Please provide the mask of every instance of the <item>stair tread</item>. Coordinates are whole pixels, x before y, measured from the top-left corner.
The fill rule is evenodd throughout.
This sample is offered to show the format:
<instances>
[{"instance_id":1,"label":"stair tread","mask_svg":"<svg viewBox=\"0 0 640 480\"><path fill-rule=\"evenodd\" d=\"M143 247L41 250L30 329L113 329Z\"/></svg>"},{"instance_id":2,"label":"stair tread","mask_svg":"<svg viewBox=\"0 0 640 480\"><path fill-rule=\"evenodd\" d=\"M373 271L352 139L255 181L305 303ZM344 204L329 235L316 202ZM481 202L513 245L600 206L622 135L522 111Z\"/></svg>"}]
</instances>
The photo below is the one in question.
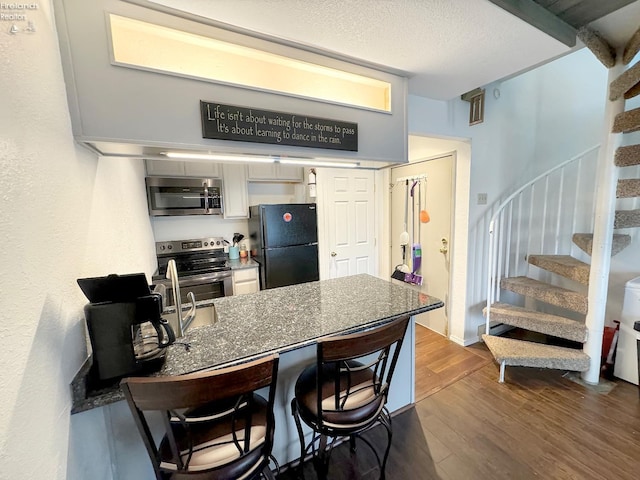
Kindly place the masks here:
<instances>
[{"instance_id":1,"label":"stair tread","mask_svg":"<svg viewBox=\"0 0 640 480\"><path fill-rule=\"evenodd\" d=\"M622 73L610 84L610 88L609 101L615 101L620 98L640 81L640 64L636 64Z\"/></svg>"},{"instance_id":2,"label":"stair tread","mask_svg":"<svg viewBox=\"0 0 640 480\"><path fill-rule=\"evenodd\" d=\"M614 225L614 229L623 228L635 228L640 227L640 209L634 209L632 210L616 210L615 214Z\"/></svg>"},{"instance_id":3,"label":"stair tread","mask_svg":"<svg viewBox=\"0 0 640 480\"><path fill-rule=\"evenodd\" d=\"M533 265L551 272L587 285L589 280L590 265L575 258L569 255L528 255L528 262Z\"/></svg>"},{"instance_id":4,"label":"stair tread","mask_svg":"<svg viewBox=\"0 0 640 480\"><path fill-rule=\"evenodd\" d=\"M635 56L640 50L640 29L638 29L631 37L627 42L624 49L622 60L625 65L631 62Z\"/></svg>"},{"instance_id":5,"label":"stair tread","mask_svg":"<svg viewBox=\"0 0 640 480\"><path fill-rule=\"evenodd\" d=\"M578 371L585 371L589 369L590 361L589 356L580 350L543 344L483 334L482 338L497 362L510 366L519 366Z\"/></svg>"},{"instance_id":6,"label":"stair tread","mask_svg":"<svg viewBox=\"0 0 640 480\"><path fill-rule=\"evenodd\" d=\"M587 26L583 26L577 30L576 35L603 65L608 69L614 67L616 60L616 52L604 38L595 31Z\"/></svg>"},{"instance_id":7,"label":"stair tread","mask_svg":"<svg viewBox=\"0 0 640 480\"><path fill-rule=\"evenodd\" d=\"M617 184L616 197L619 198L629 198L640 197L640 179L619 179Z\"/></svg>"},{"instance_id":8,"label":"stair tread","mask_svg":"<svg viewBox=\"0 0 640 480\"><path fill-rule=\"evenodd\" d=\"M630 133L636 131L640 129L640 108L636 108L634 109L622 112L616 115L612 129L612 133Z\"/></svg>"},{"instance_id":9,"label":"stair tread","mask_svg":"<svg viewBox=\"0 0 640 480\"><path fill-rule=\"evenodd\" d=\"M637 145L632 145L620 147L616 149L614 161L615 165L619 167L625 167L639 165L640 163L640 145L636 144Z\"/></svg>"},{"instance_id":10,"label":"stair tread","mask_svg":"<svg viewBox=\"0 0 640 480\"><path fill-rule=\"evenodd\" d=\"M560 316L537 311L509 304L499 302L492 305L490 311L492 321L493 320L517 327L573 341L584 343L586 340L588 330L584 324L568 318ZM483 312L486 314L486 307Z\"/></svg>"},{"instance_id":11,"label":"stair tread","mask_svg":"<svg viewBox=\"0 0 640 480\"><path fill-rule=\"evenodd\" d=\"M639 95L640 95L640 82L635 85L625 92L624 97L626 100L631 99Z\"/></svg>"},{"instance_id":12,"label":"stair tread","mask_svg":"<svg viewBox=\"0 0 640 480\"><path fill-rule=\"evenodd\" d=\"M572 242L589 255L591 256L593 239L593 233L577 233L572 236ZM631 242L631 236L627 234L614 234L613 239L611 255L612 257L626 248Z\"/></svg>"},{"instance_id":13,"label":"stair tread","mask_svg":"<svg viewBox=\"0 0 640 480\"><path fill-rule=\"evenodd\" d=\"M530 297L583 314L587 314L587 296L578 292L526 277L522 276L520 277L511 277L502 279L501 284L501 288Z\"/></svg>"}]
</instances>

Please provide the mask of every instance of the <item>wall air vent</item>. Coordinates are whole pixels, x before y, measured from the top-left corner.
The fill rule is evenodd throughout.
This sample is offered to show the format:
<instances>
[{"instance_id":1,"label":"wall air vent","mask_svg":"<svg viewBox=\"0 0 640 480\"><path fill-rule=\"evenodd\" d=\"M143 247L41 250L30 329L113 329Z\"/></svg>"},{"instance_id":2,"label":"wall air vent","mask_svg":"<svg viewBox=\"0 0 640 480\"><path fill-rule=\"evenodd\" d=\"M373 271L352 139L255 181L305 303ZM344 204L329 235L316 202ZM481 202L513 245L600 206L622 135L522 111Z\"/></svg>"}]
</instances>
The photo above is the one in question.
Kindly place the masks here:
<instances>
[{"instance_id":1,"label":"wall air vent","mask_svg":"<svg viewBox=\"0 0 640 480\"><path fill-rule=\"evenodd\" d=\"M461 99L470 103L469 125L471 126L477 124L484 122L484 113L485 93L484 89L477 88L473 90L462 95Z\"/></svg>"}]
</instances>

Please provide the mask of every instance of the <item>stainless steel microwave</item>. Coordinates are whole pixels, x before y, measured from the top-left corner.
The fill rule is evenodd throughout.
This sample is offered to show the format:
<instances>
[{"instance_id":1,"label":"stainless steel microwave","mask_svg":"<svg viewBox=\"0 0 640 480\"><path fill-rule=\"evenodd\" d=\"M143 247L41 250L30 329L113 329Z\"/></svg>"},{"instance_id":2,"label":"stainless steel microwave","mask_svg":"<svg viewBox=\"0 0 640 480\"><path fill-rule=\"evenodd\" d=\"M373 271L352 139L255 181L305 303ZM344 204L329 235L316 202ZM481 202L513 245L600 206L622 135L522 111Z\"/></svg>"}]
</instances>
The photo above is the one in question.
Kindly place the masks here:
<instances>
[{"instance_id":1,"label":"stainless steel microwave","mask_svg":"<svg viewBox=\"0 0 640 480\"><path fill-rule=\"evenodd\" d=\"M150 215L155 216L209 215L219 215L223 213L222 181L218 179L209 179L162 177L146 177L145 181Z\"/></svg>"}]
</instances>

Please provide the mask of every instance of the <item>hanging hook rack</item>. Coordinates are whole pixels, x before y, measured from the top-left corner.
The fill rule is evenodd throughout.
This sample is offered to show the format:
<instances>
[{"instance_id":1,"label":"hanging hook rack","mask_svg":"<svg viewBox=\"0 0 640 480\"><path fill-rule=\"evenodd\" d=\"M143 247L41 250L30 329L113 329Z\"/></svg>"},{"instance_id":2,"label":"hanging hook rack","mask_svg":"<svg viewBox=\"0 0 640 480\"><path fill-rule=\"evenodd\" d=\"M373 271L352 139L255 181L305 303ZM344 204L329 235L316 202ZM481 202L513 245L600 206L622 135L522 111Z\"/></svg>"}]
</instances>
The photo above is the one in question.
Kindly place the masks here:
<instances>
[{"instance_id":1,"label":"hanging hook rack","mask_svg":"<svg viewBox=\"0 0 640 480\"><path fill-rule=\"evenodd\" d=\"M401 177L397 178L395 182L394 183L390 183L389 188L390 186L390 190L392 190L394 186L400 183L411 182L417 181L419 182L426 181L427 179L427 175L425 174L419 174L421 175L417 175Z\"/></svg>"},{"instance_id":2,"label":"hanging hook rack","mask_svg":"<svg viewBox=\"0 0 640 480\"><path fill-rule=\"evenodd\" d=\"M427 180L427 175L425 174L420 174L422 175L418 175L402 177L397 178L395 183L398 183L408 181L419 181L423 179Z\"/></svg>"}]
</instances>

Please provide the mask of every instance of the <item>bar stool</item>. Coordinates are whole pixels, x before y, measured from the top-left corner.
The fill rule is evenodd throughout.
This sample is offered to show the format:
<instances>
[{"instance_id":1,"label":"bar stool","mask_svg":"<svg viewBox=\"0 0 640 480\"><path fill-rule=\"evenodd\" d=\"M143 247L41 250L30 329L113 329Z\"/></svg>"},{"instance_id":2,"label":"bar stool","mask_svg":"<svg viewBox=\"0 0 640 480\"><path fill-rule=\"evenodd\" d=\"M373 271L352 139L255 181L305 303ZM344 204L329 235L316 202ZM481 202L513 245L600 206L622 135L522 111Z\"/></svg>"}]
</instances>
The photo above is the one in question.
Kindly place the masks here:
<instances>
[{"instance_id":1,"label":"bar stool","mask_svg":"<svg viewBox=\"0 0 640 480\"><path fill-rule=\"evenodd\" d=\"M291 405L299 436L301 450L299 472L303 478L303 462L310 448L316 470L320 478L326 478L332 449L337 439L349 437L351 452L355 452L357 437L371 448L381 469L381 479L385 478L385 470L391 444L392 434L391 418L386 406L389 391L389 387L409 320L408 316L381 326L353 334L328 338L317 342L317 362L305 368L296 381L294 398ZM388 441L382 462L378 453L371 443L361 434L379 423L386 428ZM311 441L306 446L301 424L301 420L314 431Z\"/></svg>"},{"instance_id":2,"label":"bar stool","mask_svg":"<svg viewBox=\"0 0 640 480\"><path fill-rule=\"evenodd\" d=\"M220 480L265 478L270 479L274 478L269 466L270 458L277 465L271 455L274 432L274 417L273 413L279 356L273 355L248 363L222 369L171 377L126 378L120 383L151 460L157 480ZM148 421L148 414L154 411L161 411L165 434L159 442L154 441ZM257 394L256 390L268 387L268 400Z\"/></svg>"}]
</instances>

